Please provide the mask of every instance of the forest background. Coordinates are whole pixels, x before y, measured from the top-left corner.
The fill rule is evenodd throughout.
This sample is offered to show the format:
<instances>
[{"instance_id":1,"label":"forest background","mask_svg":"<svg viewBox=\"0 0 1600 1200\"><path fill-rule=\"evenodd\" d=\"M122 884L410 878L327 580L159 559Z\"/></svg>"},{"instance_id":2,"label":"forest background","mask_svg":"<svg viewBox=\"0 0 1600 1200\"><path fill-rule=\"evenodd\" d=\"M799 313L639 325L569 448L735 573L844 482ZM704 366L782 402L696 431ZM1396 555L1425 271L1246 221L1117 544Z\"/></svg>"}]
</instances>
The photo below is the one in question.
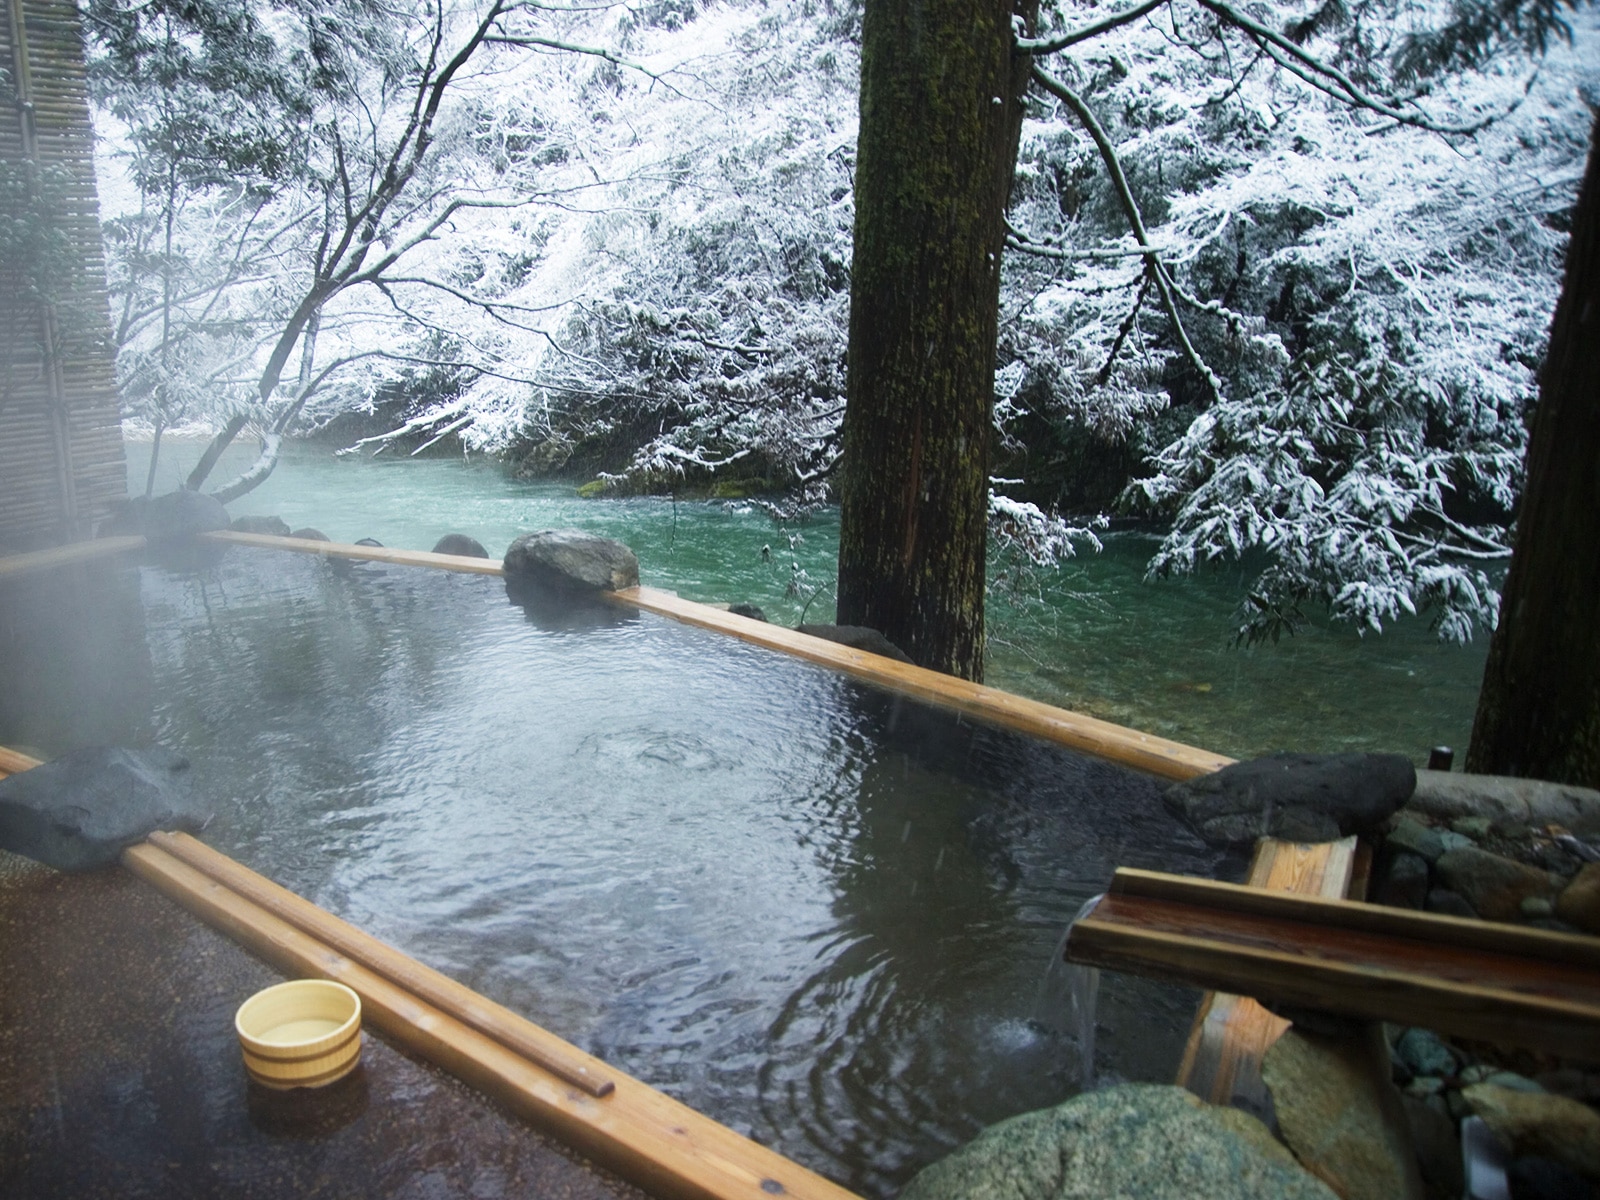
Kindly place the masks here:
<instances>
[{"instance_id":1,"label":"forest background","mask_svg":"<svg viewBox=\"0 0 1600 1200\"><path fill-rule=\"evenodd\" d=\"M218 491L237 495L270 470L282 437L320 430L368 452L458 449L502 455L520 472L567 476L593 493L662 490L758 499L786 517L830 501L844 400L860 13L851 3L439 4L95 0L87 6L118 361L131 426L157 440L174 428L260 438L261 461ZM1029 98L1002 277L991 520L997 538L1041 565L1071 553L1110 514L1158 523L1165 535L1150 569L1178 573L1218 559L1243 562L1253 577L1238 623L1243 637L1276 636L1315 603L1373 630L1403 613L1430 612L1442 636L1460 641L1494 622L1541 361L1600 72L1593 7L1377 2L1240 7L1378 104L1358 105L1199 0L1172 0L1053 56L1049 69L1079 95L1111 146L1144 228L1141 246L1103 152L1081 115L1044 90ZM1041 37L1094 25L1110 6L1046 5Z\"/></svg>"}]
</instances>

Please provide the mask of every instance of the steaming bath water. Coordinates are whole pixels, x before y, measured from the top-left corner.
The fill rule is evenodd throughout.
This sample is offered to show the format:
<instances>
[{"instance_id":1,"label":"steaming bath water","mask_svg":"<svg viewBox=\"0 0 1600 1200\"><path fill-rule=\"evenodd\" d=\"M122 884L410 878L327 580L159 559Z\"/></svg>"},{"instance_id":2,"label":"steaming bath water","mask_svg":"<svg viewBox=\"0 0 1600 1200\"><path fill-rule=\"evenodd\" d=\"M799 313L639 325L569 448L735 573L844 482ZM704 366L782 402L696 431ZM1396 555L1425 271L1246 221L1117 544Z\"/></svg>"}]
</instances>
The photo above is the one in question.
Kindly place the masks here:
<instances>
[{"instance_id":1,"label":"steaming bath water","mask_svg":"<svg viewBox=\"0 0 1600 1200\"><path fill-rule=\"evenodd\" d=\"M672 1095L868 1195L884 1195L988 1122L1063 1099L1077 1088L1076 1038L1031 1021L1030 1005L1063 925L1120 863L1206 875L1238 871L1178 827L1160 806L1160 782L905 703L808 664L701 630L613 608L524 612L493 578L338 563L271 551L231 550L218 563L182 572L155 566L80 567L5 583L0 609L0 741L51 754L92 743L168 744L192 758L193 784L218 810L204 838L219 849ZM1194 994L1108 977L1099 1004L1097 1068L1109 1078L1171 1080L1194 1005Z\"/></svg>"}]
</instances>

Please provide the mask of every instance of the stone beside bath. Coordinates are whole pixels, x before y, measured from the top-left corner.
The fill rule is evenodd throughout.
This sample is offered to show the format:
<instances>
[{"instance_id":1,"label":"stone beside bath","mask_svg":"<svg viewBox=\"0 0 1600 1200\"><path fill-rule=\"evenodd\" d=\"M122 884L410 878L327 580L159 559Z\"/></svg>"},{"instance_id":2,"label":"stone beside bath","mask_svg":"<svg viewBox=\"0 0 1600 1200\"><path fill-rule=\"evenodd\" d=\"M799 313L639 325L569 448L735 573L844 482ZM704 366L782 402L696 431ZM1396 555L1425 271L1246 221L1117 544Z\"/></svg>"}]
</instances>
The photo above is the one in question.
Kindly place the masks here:
<instances>
[{"instance_id":1,"label":"stone beside bath","mask_svg":"<svg viewBox=\"0 0 1600 1200\"><path fill-rule=\"evenodd\" d=\"M1249 845L1262 835L1300 842L1332 841L1351 834L1364 834L1377 830L1413 795L1417 775L1410 761L1402 755L1352 753L1324 755L1283 753L1243 762L1171 787L1165 796L1168 808L1187 822L1203 839L1214 844Z\"/></svg>"},{"instance_id":2,"label":"stone beside bath","mask_svg":"<svg viewBox=\"0 0 1600 1200\"><path fill-rule=\"evenodd\" d=\"M1138 1197L1144 1200L1330 1200L1337 1194L1302 1168L1256 1119L1236 1110L1210 1106L1177 1086L1133 1084L1082 1094L1056 1107L1021 1115L988 1128L971 1143L921 1171L900 1194L900 1200L1102 1200L1107 1197Z\"/></svg>"},{"instance_id":3,"label":"stone beside bath","mask_svg":"<svg viewBox=\"0 0 1600 1200\"><path fill-rule=\"evenodd\" d=\"M192 797L186 787L188 760L162 749L140 751L110 747L88 747L0 780L0 848L66 872L89 870L114 863L122 849L142 840L153 830L198 830L209 815Z\"/></svg>"},{"instance_id":4,"label":"stone beside bath","mask_svg":"<svg viewBox=\"0 0 1600 1200\"><path fill-rule=\"evenodd\" d=\"M512 542L504 557L503 568L508 584L530 583L565 592L615 591L639 585L638 561L633 552L620 542L575 530L546 530L520 536Z\"/></svg>"}]
</instances>

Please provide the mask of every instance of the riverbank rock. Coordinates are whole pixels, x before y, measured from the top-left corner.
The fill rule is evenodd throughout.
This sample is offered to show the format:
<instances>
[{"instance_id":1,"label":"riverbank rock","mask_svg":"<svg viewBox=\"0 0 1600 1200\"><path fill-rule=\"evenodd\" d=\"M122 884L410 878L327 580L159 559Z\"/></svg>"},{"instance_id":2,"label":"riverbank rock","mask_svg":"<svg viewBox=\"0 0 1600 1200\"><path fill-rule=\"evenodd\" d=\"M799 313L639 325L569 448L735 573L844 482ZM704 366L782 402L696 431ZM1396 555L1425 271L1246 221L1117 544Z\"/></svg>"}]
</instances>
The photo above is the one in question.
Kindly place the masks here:
<instances>
[{"instance_id":1,"label":"riverbank rock","mask_svg":"<svg viewBox=\"0 0 1600 1200\"><path fill-rule=\"evenodd\" d=\"M1600 934L1600 863L1590 863L1585 865L1567 885L1556 901L1555 912L1560 919L1591 934Z\"/></svg>"},{"instance_id":2,"label":"riverbank rock","mask_svg":"<svg viewBox=\"0 0 1600 1200\"><path fill-rule=\"evenodd\" d=\"M1436 861L1435 870L1445 887L1457 893L1483 918L1496 921L1517 921L1524 916L1523 903L1531 898L1553 901L1566 883L1560 876L1480 849L1469 847L1447 851Z\"/></svg>"},{"instance_id":3,"label":"riverbank rock","mask_svg":"<svg viewBox=\"0 0 1600 1200\"><path fill-rule=\"evenodd\" d=\"M224 506L215 496L185 489L152 498L144 507L142 515L143 533L151 542L159 543L182 540L207 532L229 528L230 522Z\"/></svg>"},{"instance_id":4,"label":"riverbank rock","mask_svg":"<svg viewBox=\"0 0 1600 1200\"><path fill-rule=\"evenodd\" d=\"M546 530L520 536L511 543L502 563L509 588L513 582L528 583L564 591L614 591L639 585L638 561L633 552L620 542L573 530Z\"/></svg>"},{"instance_id":5,"label":"riverbank rock","mask_svg":"<svg viewBox=\"0 0 1600 1200\"><path fill-rule=\"evenodd\" d=\"M1517 1156L1540 1156L1550 1158L1593 1181L1600 1181L1600 1113L1578 1101L1542 1092L1528 1092L1485 1083L1468 1086L1461 1093L1470 1107Z\"/></svg>"},{"instance_id":6,"label":"riverbank rock","mask_svg":"<svg viewBox=\"0 0 1600 1200\"><path fill-rule=\"evenodd\" d=\"M481 543L467 535L459 533L449 533L438 540L432 549L433 553L479 558L489 558L488 552Z\"/></svg>"},{"instance_id":7,"label":"riverbank rock","mask_svg":"<svg viewBox=\"0 0 1600 1200\"><path fill-rule=\"evenodd\" d=\"M910 665L913 660L879 631L868 627L849 625L825 624L803 624L796 627L797 632L821 638L859 650L887 657Z\"/></svg>"},{"instance_id":8,"label":"riverbank rock","mask_svg":"<svg viewBox=\"0 0 1600 1200\"><path fill-rule=\"evenodd\" d=\"M1054 1108L1024 1114L986 1129L976 1140L920 1172L900 1195L900 1200L1103 1200L1117 1196L1153 1200L1332 1200L1334 1193L1298 1165L1257 1120L1237 1110L1208 1106L1180 1087L1158 1085L1124 1085L1078 1096Z\"/></svg>"},{"instance_id":9,"label":"riverbank rock","mask_svg":"<svg viewBox=\"0 0 1600 1200\"><path fill-rule=\"evenodd\" d=\"M290 526L280 517L273 515L246 515L233 520L229 528L238 532L276 536L290 536Z\"/></svg>"},{"instance_id":10,"label":"riverbank rock","mask_svg":"<svg viewBox=\"0 0 1600 1200\"><path fill-rule=\"evenodd\" d=\"M1495 826L1537 828L1556 823L1581 838L1600 837L1600 791L1571 785L1499 776L1418 770L1416 789L1406 807L1446 823L1460 817L1485 817Z\"/></svg>"},{"instance_id":11,"label":"riverbank rock","mask_svg":"<svg viewBox=\"0 0 1600 1200\"><path fill-rule=\"evenodd\" d=\"M1355 833L1369 833L1383 825L1412 794L1417 774L1409 760L1400 755L1355 753L1320 755L1282 753L1231 765L1219 771L1171 787L1166 794L1167 807L1188 822L1203 839L1218 845L1248 843L1263 835L1303 842L1331 841Z\"/></svg>"},{"instance_id":12,"label":"riverbank rock","mask_svg":"<svg viewBox=\"0 0 1600 1200\"><path fill-rule=\"evenodd\" d=\"M298 539L327 542L331 540L328 536L319 530L312 527L303 527L292 532L291 536Z\"/></svg>"},{"instance_id":13,"label":"riverbank rock","mask_svg":"<svg viewBox=\"0 0 1600 1200\"><path fill-rule=\"evenodd\" d=\"M0 780L0 847L63 871L89 870L114 863L121 850L145 838L152 830L198 830L208 815L194 801L186 787L188 760L162 749L139 751L109 747L92 747L79 750Z\"/></svg>"},{"instance_id":14,"label":"riverbank rock","mask_svg":"<svg viewBox=\"0 0 1600 1200\"><path fill-rule=\"evenodd\" d=\"M1344 1200L1422 1200L1423 1186L1415 1154L1408 1138L1398 1095L1389 1084L1386 1055L1365 1030L1353 1036L1334 1038L1315 1036L1293 1027L1268 1049L1262 1063L1262 1077L1271 1093L1280 1135L1303 1166L1331 1187Z\"/></svg>"}]
</instances>

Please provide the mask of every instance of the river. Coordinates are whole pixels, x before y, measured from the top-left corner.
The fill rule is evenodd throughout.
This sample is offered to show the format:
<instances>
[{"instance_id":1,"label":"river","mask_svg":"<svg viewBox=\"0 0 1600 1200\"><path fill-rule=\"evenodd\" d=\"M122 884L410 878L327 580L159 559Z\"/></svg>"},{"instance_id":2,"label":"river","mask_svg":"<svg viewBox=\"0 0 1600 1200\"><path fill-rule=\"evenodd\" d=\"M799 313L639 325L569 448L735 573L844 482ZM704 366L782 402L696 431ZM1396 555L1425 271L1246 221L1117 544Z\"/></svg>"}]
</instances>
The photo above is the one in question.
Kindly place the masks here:
<instances>
[{"instance_id":1,"label":"river","mask_svg":"<svg viewBox=\"0 0 1600 1200\"><path fill-rule=\"evenodd\" d=\"M1487 648L1485 635L1466 647L1441 644L1422 618L1395 623L1378 636L1316 617L1298 634L1272 645L1233 646L1234 611L1249 579L1236 565L1184 579L1147 582L1143 571L1157 541L1147 533L1118 531L1057 569L1005 572L990 591L988 684L1231 756L1246 757L1277 750L1401 752L1420 762L1433 744L1465 748ZM572 485L514 480L491 460L337 455L325 446L295 443L266 484L229 506L232 515L277 514L295 528L314 526L338 542L373 537L388 546L427 549L447 531L468 532L498 557L518 533L553 527L578 528L624 541L638 554L643 581L705 603L756 603L774 622L831 621L838 525L833 509L799 522L779 523L751 504L664 498L579 499ZM200 453L201 443L166 440L158 467L157 492L177 487ZM255 446L236 443L213 474L221 481L250 463ZM129 444L129 473L133 491L143 491L149 447Z\"/></svg>"}]
</instances>

